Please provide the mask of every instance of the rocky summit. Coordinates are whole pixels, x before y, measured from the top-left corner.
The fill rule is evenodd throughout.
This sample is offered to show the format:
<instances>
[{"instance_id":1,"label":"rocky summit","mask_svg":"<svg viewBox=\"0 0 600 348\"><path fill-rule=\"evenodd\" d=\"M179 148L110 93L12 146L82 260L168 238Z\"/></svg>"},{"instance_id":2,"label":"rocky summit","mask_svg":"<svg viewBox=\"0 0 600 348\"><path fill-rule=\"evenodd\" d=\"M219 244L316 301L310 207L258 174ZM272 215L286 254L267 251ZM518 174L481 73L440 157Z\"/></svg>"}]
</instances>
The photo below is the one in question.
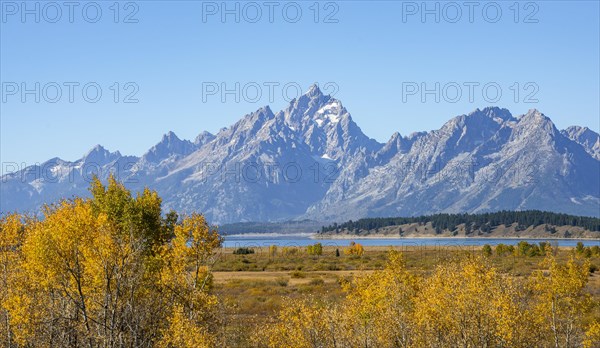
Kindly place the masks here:
<instances>
[{"instance_id":1,"label":"rocky summit","mask_svg":"<svg viewBox=\"0 0 600 348\"><path fill-rule=\"evenodd\" d=\"M307 219L332 222L365 217L390 216L411 216L444 212L451 213L533 209L600 217L600 136L588 128L575 126L559 131L549 118L536 109L515 117L506 109L490 107L452 118L437 130L415 133L405 136L395 132L387 143L381 144L365 135L340 101L324 93L313 85L307 93L294 100L284 109L275 113L267 106L245 116L236 123L214 135L204 131L193 141L179 139L173 132L168 132L159 142L140 157L121 155L118 151L111 152L98 145L77 161L71 162L57 158L1 176L0 212L4 213L16 211L38 214L44 204L75 196L87 196L89 183L94 174L105 180L112 172L131 190L140 190L147 186L161 194L165 208L185 212L200 211L213 223Z\"/></svg>"}]
</instances>

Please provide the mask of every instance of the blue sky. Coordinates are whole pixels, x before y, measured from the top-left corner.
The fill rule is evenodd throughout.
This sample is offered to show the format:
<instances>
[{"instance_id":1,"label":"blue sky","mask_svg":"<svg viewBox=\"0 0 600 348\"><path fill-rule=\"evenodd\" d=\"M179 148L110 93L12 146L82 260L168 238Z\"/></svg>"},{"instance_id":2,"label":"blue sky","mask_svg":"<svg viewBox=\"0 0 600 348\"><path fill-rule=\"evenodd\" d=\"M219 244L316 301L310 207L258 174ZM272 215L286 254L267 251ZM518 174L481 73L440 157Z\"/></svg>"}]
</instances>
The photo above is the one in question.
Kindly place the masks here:
<instances>
[{"instance_id":1,"label":"blue sky","mask_svg":"<svg viewBox=\"0 0 600 348\"><path fill-rule=\"evenodd\" d=\"M476 2L471 18L464 2L429 2L421 9L421 2L381 1L318 2L276 2L270 19L268 2L227 2L229 12L223 21L221 2L181 1L120 2L118 15L112 1L76 2L71 19L68 8L58 2L63 14L41 2L27 2L29 13L22 17L21 2L1 1L1 76L3 96L0 123L0 161L33 164L56 156L75 161L97 143L124 154L141 155L171 129L181 138L192 139L204 129L214 133L266 104L278 111L287 104L282 87L288 86L287 97L295 97L297 85L305 90L315 81L340 99L366 134L384 143L395 130L405 135L415 131L437 129L451 117L490 105L505 107L517 116L534 107L551 117L560 129L575 124L600 130L599 1L558 1L518 2L518 14L513 2ZM202 94L209 85L234 89L239 82L239 103L232 94ZM40 103L35 103L35 94L22 94L22 87L35 90L35 83L40 83ZM434 90L437 82L440 91L421 96L422 87ZM102 95L94 104L95 88L100 88ZM73 102L69 102L69 82L73 89ZM138 102L124 104L125 97L136 92L129 100ZM273 85L273 100L269 100L269 85ZM87 95L83 99L82 88L88 83ZM414 86L420 89L412 94L406 93ZM434 10L422 19L423 10ZM60 87L61 97L56 97L56 86ZM257 17L256 7L260 8L263 16ZM256 99L257 84L262 95ZM36 3L40 6L36 23ZM468 98L471 85L474 98ZM115 103L115 89L120 92ZM103 15L96 16L98 6ZM296 17L298 7L303 13Z\"/></svg>"}]
</instances>

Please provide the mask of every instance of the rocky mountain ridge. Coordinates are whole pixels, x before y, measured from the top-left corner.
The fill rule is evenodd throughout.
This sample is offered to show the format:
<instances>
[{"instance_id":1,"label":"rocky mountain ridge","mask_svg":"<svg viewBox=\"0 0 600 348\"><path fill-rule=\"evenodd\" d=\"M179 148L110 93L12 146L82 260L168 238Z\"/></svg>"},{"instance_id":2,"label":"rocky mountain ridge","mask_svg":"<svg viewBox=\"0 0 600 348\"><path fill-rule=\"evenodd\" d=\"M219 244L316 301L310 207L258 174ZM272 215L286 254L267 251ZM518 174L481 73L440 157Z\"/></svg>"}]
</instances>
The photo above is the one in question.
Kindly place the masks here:
<instances>
[{"instance_id":1,"label":"rocky mountain ridge","mask_svg":"<svg viewBox=\"0 0 600 348\"><path fill-rule=\"evenodd\" d=\"M284 221L292 219L311 219L321 221L342 221L364 217L385 216L413 216L422 214L536 209L600 217L600 136L587 128L575 126L559 131L548 117L536 109L515 118L507 109L489 107L452 118L439 129L405 136L395 132L387 143L381 144L365 135L339 100L323 93L314 85L307 93L291 101L287 108L275 113L267 106L247 115L231 126L214 135L204 131L193 141L180 139L171 131L141 157L127 156L96 146L78 161L70 162L55 158L41 164L3 175L0 190L0 211L38 212L42 205L75 195L86 196L90 179L95 173L103 180L112 172L133 191L147 186L158 191L166 208L184 212L201 211L215 224L250 221Z\"/></svg>"}]
</instances>

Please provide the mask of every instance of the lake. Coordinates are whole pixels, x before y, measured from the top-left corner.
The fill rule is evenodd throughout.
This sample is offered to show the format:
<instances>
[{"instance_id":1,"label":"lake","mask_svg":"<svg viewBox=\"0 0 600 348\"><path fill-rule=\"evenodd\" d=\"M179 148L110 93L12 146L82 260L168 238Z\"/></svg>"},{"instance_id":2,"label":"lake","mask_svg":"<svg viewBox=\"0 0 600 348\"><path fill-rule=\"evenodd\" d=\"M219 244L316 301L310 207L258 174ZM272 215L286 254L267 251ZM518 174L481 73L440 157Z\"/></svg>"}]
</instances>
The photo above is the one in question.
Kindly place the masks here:
<instances>
[{"instance_id":1,"label":"lake","mask_svg":"<svg viewBox=\"0 0 600 348\"><path fill-rule=\"evenodd\" d=\"M587 246L600 245L600 239L539 239L525 238L521 239L511 238L400 238L363 238L335 239L317 239L311 238L311 234L293 234L287 235L267 233L263 234L233 235L224 237L224 247L251 247L258 248L273 245L280 247L301 247L320 242L323 246L346 247L352 240L365 246L390 246L413 247L437 246L441 247L454 246L480 246L485 244L496 245L501 243L509 245L516 245L519 241L524 240L533 243L548 241L555 245L563 247L574 247L578 242L582 242Z\"/></svg>"}]
</instances>

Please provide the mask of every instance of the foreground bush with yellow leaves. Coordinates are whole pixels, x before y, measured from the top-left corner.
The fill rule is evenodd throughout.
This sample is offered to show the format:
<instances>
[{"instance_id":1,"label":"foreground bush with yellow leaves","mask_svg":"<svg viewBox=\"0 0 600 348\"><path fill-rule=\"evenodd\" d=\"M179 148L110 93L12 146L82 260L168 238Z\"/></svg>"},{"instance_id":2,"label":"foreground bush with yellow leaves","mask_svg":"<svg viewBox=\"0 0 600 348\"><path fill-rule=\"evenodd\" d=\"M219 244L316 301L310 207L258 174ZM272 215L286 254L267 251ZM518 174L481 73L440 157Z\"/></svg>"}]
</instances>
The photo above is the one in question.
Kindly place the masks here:
<instances>
[{"instance_id":1,"label":"foreground bush with yellow leaves","mask_svg":"<svg viewBox=\"0 0 600 348\"><path fill-rule=\"evenodd\" d=\"M43 219L27 218L13 214L0 219L0 307L1 347L212 347L217 340L218 319L215 312L217 301L209 292L212 278L208 268L222 241L216 230L210 228L202 216L194 214L178 222L177 214L170 212L164 219L161 215L161 200L155 192L146 190L135 197L121 184L111 177L106 188L96 179L91 186L92 198L67 201L46 208Z\"/></svg>"},{"instance_id":2,"label":"foreground bush with yellow leaves","mask_svg":"<svg viewBox=\"0 0 600 348\"><path fill-rule=\"evenodd\" d=\"M600 347L600 321L586 322L585 318L595 304L584 290L588 278L589 266L588 261L573 259L561 265L549 251L543 265L547 271L537 271L530 278L522 279L499 274L484 257L469 255L438 266L430 275L418 276L408 272L401 254L391 250L388 264L384 270L357 278L346 284L347 298L339 305L333 306L321 303L313 298L290 302L280 313L277 321L256 333L253 339L255 345L261 347L296 347L300 348L333 347L590 347Z\"/></svg>"}]
</instances>

